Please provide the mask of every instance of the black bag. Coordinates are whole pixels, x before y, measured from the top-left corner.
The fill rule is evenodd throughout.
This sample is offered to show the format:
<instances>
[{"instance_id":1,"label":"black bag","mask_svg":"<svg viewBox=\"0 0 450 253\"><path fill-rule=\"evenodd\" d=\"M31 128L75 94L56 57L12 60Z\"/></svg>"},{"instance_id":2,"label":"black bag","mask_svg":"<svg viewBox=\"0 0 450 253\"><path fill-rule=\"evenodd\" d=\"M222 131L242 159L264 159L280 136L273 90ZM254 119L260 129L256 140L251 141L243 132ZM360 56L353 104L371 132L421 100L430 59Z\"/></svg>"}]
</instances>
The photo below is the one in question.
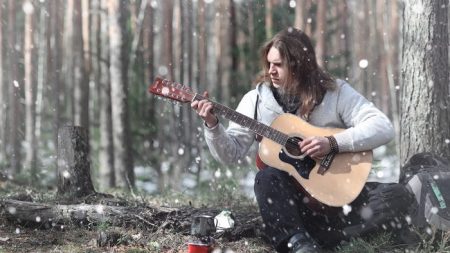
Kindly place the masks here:
<instances>
[{"instance_id":1,"label":"black bag","mask_svg":"<svg viewBox=\"0 0 450 253\"><path fill-rule=\"evenodd\" d=\"M368 191L366 210L370 210L370 215L366 215L365 222L361 224L351 225L343 229L343 231L348 237L365 236L371 234L372 232L384 230L386 231L399 230L407 227L407 223L404 218L408 211L413 199L412 195L403 184L395 183L378 183L376 186Z\"/></svg>"},{"instance_id":2,"label":"black bag","mask_svg":"<svg viewBox=\"0 0 450 253\"><path fill-rule=\"evenodd\" d=\"M420 229L428 228L430 225L440 230L446 231L450 231L450 164L448 160L430 153L420 153L411 157L402 169L403 174L400 180L414 196L414 203L410 208L409 213L412 225Z\"/></svg>"}]
</instances>

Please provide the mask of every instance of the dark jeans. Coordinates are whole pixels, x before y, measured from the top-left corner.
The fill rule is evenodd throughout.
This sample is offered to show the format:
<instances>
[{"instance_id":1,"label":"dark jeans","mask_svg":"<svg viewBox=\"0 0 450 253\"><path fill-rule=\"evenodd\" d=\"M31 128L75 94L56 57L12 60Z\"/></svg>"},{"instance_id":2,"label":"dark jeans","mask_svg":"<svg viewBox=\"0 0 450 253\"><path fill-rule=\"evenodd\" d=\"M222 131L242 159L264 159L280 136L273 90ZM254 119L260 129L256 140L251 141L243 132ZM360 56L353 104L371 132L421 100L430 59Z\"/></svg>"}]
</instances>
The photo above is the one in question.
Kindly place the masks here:
<instances>
[{"instance_id":1,"label":"dark jeans","mask_svg":"<svg viewBox=\"0 0 450 253\"><path fill-rule=\"evenodd\" d=\"M278 252L285 252L288 250L287 245L287 241L294 233L305 232L311 236L313 240L323 247L332 247L336 246L343 240L349 239L341 230L346 226L360 224L364 222L360 214L362 209L366 204L368 191L376 187L376 183L367 183L360 195L350 205L353 211L345 215L341 209L333 215L325 215L321 213L310 210L304 203L306 197L298 187L293 178L286 172L270 167L268 167L258 172L255 179L254 190L264 224L264 230L266 235Z\"/></svg>"}]
</instances>

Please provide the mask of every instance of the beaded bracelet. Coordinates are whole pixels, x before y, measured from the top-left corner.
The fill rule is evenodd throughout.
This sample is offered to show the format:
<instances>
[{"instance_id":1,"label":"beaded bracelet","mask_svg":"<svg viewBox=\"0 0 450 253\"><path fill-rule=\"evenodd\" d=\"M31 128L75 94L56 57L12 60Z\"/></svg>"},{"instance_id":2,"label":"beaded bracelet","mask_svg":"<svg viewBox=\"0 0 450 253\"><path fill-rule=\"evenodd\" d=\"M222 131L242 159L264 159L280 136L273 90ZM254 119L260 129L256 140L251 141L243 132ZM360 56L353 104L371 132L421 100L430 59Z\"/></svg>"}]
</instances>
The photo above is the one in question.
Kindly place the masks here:
<instances>
[{"instance_id":1,"label":"beaded bracelet","mask_svg":"<svg viewBox=\"0 0 450 253\"><path fill-rule=\"evenodd\" d=\"M339 148L336 140L333 136L327 136L325 137L329 140L330 146L330 153L337 153L339 152Z\"/></svg>"}]
</instances>

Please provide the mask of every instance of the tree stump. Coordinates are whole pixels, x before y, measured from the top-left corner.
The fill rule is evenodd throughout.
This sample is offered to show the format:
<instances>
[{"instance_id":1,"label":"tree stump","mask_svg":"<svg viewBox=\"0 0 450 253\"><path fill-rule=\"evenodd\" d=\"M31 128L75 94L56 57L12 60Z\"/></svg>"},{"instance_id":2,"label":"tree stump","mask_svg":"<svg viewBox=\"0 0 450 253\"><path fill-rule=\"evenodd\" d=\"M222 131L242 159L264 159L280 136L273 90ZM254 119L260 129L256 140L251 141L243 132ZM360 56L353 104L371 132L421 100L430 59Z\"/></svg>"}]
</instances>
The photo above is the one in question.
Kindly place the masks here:
<instances>
[{"instance_id":1,"label":"tree stump","mask_svg":"<svg viewBox=\"0 0 450 253\"><path fill-rule=\"evenodd\" d=\"M85 128L76 126L64 126L58 130L58 195L70 198L77 198L86 196L95 193L95 190L92 183L90 173L89 145L88 140L87 131Z\"/></svg>"}]
</instances>

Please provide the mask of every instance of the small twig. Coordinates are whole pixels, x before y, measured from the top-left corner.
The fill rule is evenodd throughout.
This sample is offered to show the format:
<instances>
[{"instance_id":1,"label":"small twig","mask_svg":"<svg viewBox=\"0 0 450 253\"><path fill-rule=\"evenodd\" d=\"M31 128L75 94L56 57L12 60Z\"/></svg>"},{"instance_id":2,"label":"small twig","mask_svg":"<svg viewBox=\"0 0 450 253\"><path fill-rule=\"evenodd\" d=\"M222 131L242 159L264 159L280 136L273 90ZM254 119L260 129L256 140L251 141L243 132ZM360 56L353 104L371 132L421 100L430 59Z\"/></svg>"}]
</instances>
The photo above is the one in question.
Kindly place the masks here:
<instances>
[{"instance_id":1,"label":"small twig","mask_svg":"<svg viewBox=\"0 0 450 253\"><path fill-rule=\"evenodd\" d=\"M158 226L148 221L144 218L138 215L134 215L134 216L148 225L153 227L157 227Z\"/></svg>"}]
</instances>

